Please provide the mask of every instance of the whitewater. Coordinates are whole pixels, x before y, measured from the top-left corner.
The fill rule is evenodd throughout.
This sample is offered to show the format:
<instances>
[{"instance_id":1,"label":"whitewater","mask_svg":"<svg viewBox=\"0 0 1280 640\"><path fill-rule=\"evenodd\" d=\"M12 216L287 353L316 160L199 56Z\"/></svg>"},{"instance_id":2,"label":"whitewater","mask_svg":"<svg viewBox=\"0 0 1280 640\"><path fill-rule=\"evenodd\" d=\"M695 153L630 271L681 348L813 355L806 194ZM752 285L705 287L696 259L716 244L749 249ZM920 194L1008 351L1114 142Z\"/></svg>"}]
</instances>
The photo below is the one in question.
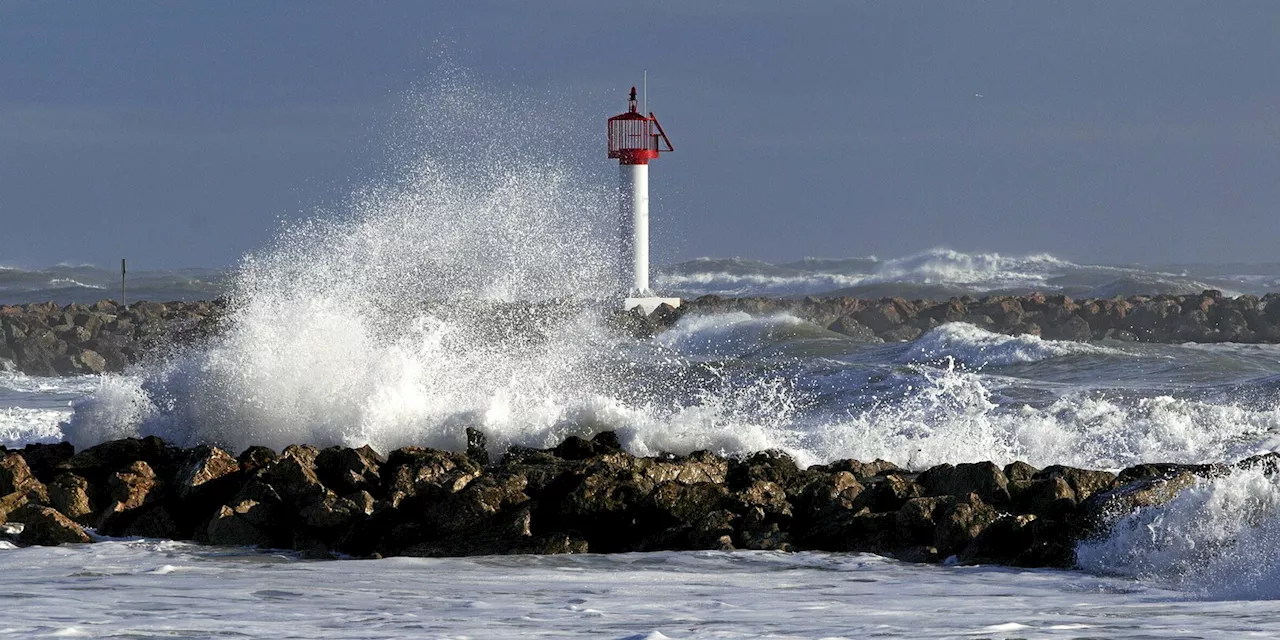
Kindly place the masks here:
<instances>
[{"instance_id":1,"label":"whitewater","mask_svg":"<svg viewBox=\"0 0 1280 640\"><path fill-rule=\"evenodd\" d=\"M485 95L464 82L418 97L393 171L372 179L338 207L292 225L232 269L150 273L155 290L171 298L226 296L230 311L222 332L204 342L153 354L121 375L34 379L0 365L0 445L66 440L81 448L119 437L156 435L182 447L209 442L237 452L251 445L370 445L381 452L408 445L463 449L465 425L484 430L494 451L513 445L541 447L611 429L638 456L707 450L730 455L779 448L805 466L847 458L889 460L909 469L981 460L1116 469L1143 462L1230 462L1280 448L1280 347L1269 345L1166 345L1104 341L1084 344L999 335L965 324L941 325L909 343L865 344L788 315L690 315L653 339L626 338L606 325L589 301L609 298L615 273L611 189L572 165L495 153L491 141L520 119L502 117L505 104L552 111L556 106ZM313 561L273 550L204 548L181 542L124 538L56 548L0 548L0 569L6 577L0 636L138 638L604 637L608 638L1065 637L1275 637L1280 551L1280 483L1256 471L1243 470L1195 485L1165 505L1140 510L1077 550L1081 567L1071 571L915 565L862 554L739 552ZM1280 276L1274 265L1083 266L1046 255L1017 257L935 250L899 259L802 260L780 266L732 259L695 261L663 269L655 283L672 294L945 296L1028 290L1105 295L1216 287L1228 293L1269 291ZM5 301L106 297L111 281L90 266L0 270ZM533 300L545 313L495 316L496 304Z\"/></svg>"}]
</instances>

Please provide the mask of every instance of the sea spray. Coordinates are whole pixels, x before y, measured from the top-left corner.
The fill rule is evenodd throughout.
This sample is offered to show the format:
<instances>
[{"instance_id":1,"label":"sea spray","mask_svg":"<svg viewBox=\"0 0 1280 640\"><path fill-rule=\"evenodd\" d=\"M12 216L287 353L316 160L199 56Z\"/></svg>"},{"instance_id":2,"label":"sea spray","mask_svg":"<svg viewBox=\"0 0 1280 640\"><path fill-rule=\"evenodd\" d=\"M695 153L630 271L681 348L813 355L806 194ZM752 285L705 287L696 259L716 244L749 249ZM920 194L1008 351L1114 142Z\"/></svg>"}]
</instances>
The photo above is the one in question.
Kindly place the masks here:
<instances>
[{"instance_id":1,"label":"sea spray","mask_svg":"<svg viewBox=\"0 0 1280 640\"><path fill-rule=\"evenodd\" d=\"M406 444L462 449L465 426L481 427L497 452L509 445L552 446L567 436L615 429L626 447L638 455L706 449L725 454L782 448L804 465L846 458L885 458L909 467L983 460L1112 468L1147 460L1202 462L1250 455L1280 424L1274 403L1252 406L1233 396L1221 401L1015 377L1010 369L1033 366L1047 372L1129 367L1145 361L1121 348L1006 337L967 326L937 327L912 344L867 345L787 315L754 318L745 314L687 317L653 341L636 341L608 330L597 304L613 290L615 214L611 184L520 142L518 123L553 121L528 100L448 86L424 94L408 132L393 150L397 170L356 190L339 209L285 227L266 249L247 256L232 279L228 314L218 335L101 380L97 393L79 403L61 431L79 448L117 437L153 434L185 447L208 441L237 451L251 445L371 445L383 452ZM970 271L1058 269L1059 261L1036 255L1013 263L943 253L923 261L942 261ZM559 157L593 157L595 148Z\"/></svg>"},{"instance_id":2,"label":"sea spray","mask_svg":"<svg viewBox=\"0 0 1280 640\"><path fill-rule=\"evenodd\" d=\"M1194 486L1183 490L1166 504L1145 507L1117 519L1103 538L1081 543L1076 550L1081 567L1099 573L1131 576L1215 599L1273 599L1280 596L1280 480L1260 469L1240 469L1220 478L1199 479Z\"/></svg>"},{"instance_id":3,"label":"sea spray","mask_svg":"<svg viewBox=\"0 0 1280 640\"><path fill-rule=\"evenodd\" d=\"M100 393L79 405L64 432L79 447L122 435L155 434L182 445L211 441L234 449L256 444L278 447L299 441L318 445L370 443L383 450L408 444L456 447L465 423L485 427L499 444L521 432L542 433L547 443L567 408L584 403L609 384L590 367L593 354L609 352L601 325L588 312L564 321L535 344L493 341L491 303L564 297L601 298L612 289L612 249L603 240L611 231L609 191L576 176L573 167L536 158L529 141L503 134L520 122L540 119L535 105L511 95L497 101L467 86L447 83L415 104L405 135L415 145L393 145L399 166L393 174L357 190L342 210L287 226L266 250L247 256L234 277L224 332L202 344L103 383ZM501 140L521 143L516 148L498 147Z\"/></svg>"}]
</instances>

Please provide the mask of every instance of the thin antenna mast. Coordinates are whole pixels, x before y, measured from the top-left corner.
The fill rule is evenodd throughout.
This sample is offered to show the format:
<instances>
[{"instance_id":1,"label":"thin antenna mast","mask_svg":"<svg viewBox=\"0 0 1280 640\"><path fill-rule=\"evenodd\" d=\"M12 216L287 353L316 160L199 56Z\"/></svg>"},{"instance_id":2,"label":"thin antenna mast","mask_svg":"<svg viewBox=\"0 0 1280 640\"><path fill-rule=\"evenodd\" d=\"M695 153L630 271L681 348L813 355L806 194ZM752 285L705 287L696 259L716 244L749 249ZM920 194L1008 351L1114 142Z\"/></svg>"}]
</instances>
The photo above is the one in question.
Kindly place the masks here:
<instances>
[{"instance_id":1,"label":"thin antenna mast","mask_svg":"<svg viewBox=\"0 0 1280 640\"><path fill-rule=\"evenodd\" d=\"M648 114L647 103L647 68L643 72L643 80L642 84L643 94L643 114Z\"/></svg>"}]
</instances>

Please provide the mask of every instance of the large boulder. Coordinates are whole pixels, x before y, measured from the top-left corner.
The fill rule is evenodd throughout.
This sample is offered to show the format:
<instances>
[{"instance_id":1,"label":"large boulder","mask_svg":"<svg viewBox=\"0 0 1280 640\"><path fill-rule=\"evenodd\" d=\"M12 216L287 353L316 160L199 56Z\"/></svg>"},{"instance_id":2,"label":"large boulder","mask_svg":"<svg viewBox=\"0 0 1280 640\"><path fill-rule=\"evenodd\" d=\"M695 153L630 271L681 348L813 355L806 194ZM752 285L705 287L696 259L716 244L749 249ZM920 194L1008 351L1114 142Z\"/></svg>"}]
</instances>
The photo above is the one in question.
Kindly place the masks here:
<instances>
[{"instance_id":1,"label":"large boulder","mask_svg":"<svg viewBox=\"0 0 1280 640\"><path fill-rule=\"evenodd\" d=\"M163 484L149 464L139 460L111 476L108 480L109 498L110 502L98 517L97 529L106 535L123 535L125 530L141 513L140 507L157 502L163 490Z\"/></svg>"},{"instance_id":2,"label":"large boulder","mask_svg":"<svg viewBox=\"0 0 1280 640\"><path fill-rule=\"evenodd\" d=\"M82 525L89 526L95 522L94 515L94 505L90 496L90 489L88 481L81 477L70 473L62 473L47 485L49 497L49 505L72 520Z\"/></svg>"},{"instance_id":3,"label":"large boulder","mask_svg":"<svg viewBox=\"0 0 1280 640\"><path fill-rule=\"evenodd\" d=\"M42 494L45 490L43 484L35 477L23 456L16 452L9 452L0 457L0 495L12 493L34 491Z\"/></svg>"},{"instance_id":4,"label":"large boulder","mask_svg":"<svg viewBox=\"0 0 1280 640\"><path fill-rule=\"evenodd\" d=\"M23 529L18 539L21 543L31 545L54 546L66 543L87 543L92 540L79 525L53 508L30 504L9 515L9 521L24 524Z\"/></svg>"},{"instance_id":5,"label":"large boulder","mask_svg":"<svg viewBox=\"0 0 1280 640\"><path fill-rule=\"evenodd\" d=\"M462 490L470 482L481 475L482 468L463 453L450 452L414 447L406 447L392 452L380 472L384 485L383 490L391 507L398 507L407 500L417 498L421 501L439 498Z\"/></svg>"},{"instance_id":6,"label":"large boulder","mask_svg":"<svg viewBox=\"0 0 1280 640\"><path fill-rule=\"evenodd\" d=\"M224 478L240 470L239 462L228 453L217 447L209 445L200 445L189 452L174 477L173 488L180 499L185 499L191 497L208 488L219 479Z\"/></svg>"},{"instance_id":7,"label":"large boulder","mask_svg":"<svg viewBox=\"0 0 1280 640\"><path fill-rule=\"evenodd\" d=\"M1005 505L1009 503L1010 497L1007 478L1001 468L990 462L962 463L958 465L942 464L925 471L916 478L916 483L923 487L926 496L944 496L963 497L972 493L978 495L986 503L996 505Z\"/></svg>"}]
</instances>

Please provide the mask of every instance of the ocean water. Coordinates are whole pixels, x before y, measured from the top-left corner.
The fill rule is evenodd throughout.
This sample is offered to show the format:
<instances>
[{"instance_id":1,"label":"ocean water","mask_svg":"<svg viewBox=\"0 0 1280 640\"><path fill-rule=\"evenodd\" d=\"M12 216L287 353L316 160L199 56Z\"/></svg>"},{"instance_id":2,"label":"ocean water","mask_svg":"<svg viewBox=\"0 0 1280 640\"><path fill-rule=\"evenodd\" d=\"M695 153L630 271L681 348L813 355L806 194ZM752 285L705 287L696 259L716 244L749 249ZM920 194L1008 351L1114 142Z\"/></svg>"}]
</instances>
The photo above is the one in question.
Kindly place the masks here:
<instances>
[{"instance_id":1,"label":"ocean water","mask_svg":"<svg viewBox=\"0 0 1280 640\"><path fill-rule=\"evenodd\" d=\"M135 294L164 300L228 295L230 319L221 335L110 376L36 379L0 367L0 445L65 440L81 447L124 436L157 435L184 447L208 441L238 452L249 445L370 445L383 452L408 444L462 449L465 426L479 425L494 447L555 445L565 437L615 430L626 448L639 455L706 449L731 454L781 448L805 465L844 458L887 459L911 468L979 460L1116 469L1140 462L1226 462L1280 448L1280 346L1071 343L998 335L962 324L939 327L909 343L866 345L790 316L692 315L652 340L623 338L608 330L593 307L555 300L607 299L613 290L615 217L610 185L578 167L497 153L494 142L532 114L557 111L529 96L487 96L466 84L446 84L425 95L407 116L405 144L391 144L398 169L372 178L337 209L294 224L229 270L139 273L159 284ZM56 548L0 548L0 637L603 638L1065 637L1204 638L1279 636L1280 485L1270 477L1244 471L1199 484L1166 505L1134 514L1079 550L1081 567L1073 571L913 565L859 554L673 553L603 556L307 561L269 550L203 548L171 541L119 540ZM838 291L859 295L949 296L956 293L1034 290L1100 295L1218 288L1231 293L1276 289L1277 265L1096 266L1041 256L974 255L938 250L898 259L805 260L786 265L702 259L664 269L655 282L667 292L790 295ZM3 302L92 300L111 295L114 274L87 266L0 271ZM495 317L493 303L533 299L553 313ZM514 103L526 118L504 117Z\"/></svg>"},{"instance_id":2,"label":"ocean water","mask_svg":"<svg viewBox=\"0 0 1280 640\"><path fill-rule=\"evenodd\" d=\"M1249 294L1260 295L1280 289L1280 263L1196 264L1100 264L1078 263L1048 255L1013 255L966 253L944 248L936 248L897 258L860 257L836 259L809 258L780 264L734 258L701 258L657 267L652 277L655 288L673 296L692 297L710 294L733 296L776 296L837 295L867 298L896 297L943 300L955 296L980 296L997 294L1060 293L1082 298L1167 294L1196 294L1212 288L1230 295ZM52 300L63 304L120 298L119 269L85 265L63 265L31 270L0 265L0 305ZM208 300L230 292L234 286L235 268L170 269L130 267L126 292L129 300Z\"/></svg>"}]
</instances>

